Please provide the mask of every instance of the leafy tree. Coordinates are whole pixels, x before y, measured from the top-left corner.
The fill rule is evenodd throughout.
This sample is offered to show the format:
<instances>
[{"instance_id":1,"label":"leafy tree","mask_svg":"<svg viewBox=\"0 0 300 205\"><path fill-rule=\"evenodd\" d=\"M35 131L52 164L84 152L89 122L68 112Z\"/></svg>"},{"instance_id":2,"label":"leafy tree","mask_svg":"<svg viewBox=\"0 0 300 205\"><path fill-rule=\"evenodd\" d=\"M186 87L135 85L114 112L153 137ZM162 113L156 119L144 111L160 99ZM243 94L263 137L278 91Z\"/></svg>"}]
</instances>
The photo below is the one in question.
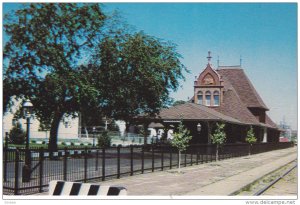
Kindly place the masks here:
<instances>
[{"instance_id":1,"label":"leafy tree","mask_svg":"<svg viewBox=\"0 0 300 205\"><path fill-rule=\"evenodd\" d=\"M107 131L104 131L98 138L98 145L100 148L104 148L102 147L106 148L111 146L111 137L109 136Z\"/></svg>"},{"instance_id":2,"label":"leafy tree","mask_svg":"<svg viewBox=\"0 0 300 205\"><path fill-rule=\"evenodd\" d=\"M92 51L95 44L101 34L101 29L106 18L98 4L55 3L32 3L26 4L20 9L4 17L4 31L10 37L4 48L4 60L6 63L4 67L4 110L7 110L10 104L12 95L21 98L30 98L34 106L37 117L44 122L51 125L49 150L57 150L57 135L59 123L65 114L71 115L80 109L83 98L93 99L99 92L92 89L91 84L94 82L89 82L88 75L84 75L86 70L78 68L78 63L85 60L81 56L87 56ZM90 100L84 102L88 104Z\"/></svg>"},{"instance_id":3,"label":"leafy tree","mask_svg":"<svg viewBox=\"0 0 300 205\"><path fill-rule=\"evenodd\" d=\"M158 39L140 32L131 34L114 22L110 25L105 24L107 17L103 14L99 4L78 4L74 3L60 4L54 3L38 4L27 4L21 9L6 17L4 23L4 29L10 38L4 48L4 59L6 63L4 70L4 108L9 107L12 95L21 98L29 98L33 103L36 115L41 122L51 125L50 133L49 150L57 150L57 134L60 121L65 117L74 116L79 112L88 114L82 116L87 116L91 113L97 113L102 116L107 116L129 122L135 116L139 114L153 114L158 112L160 108L170 102L169 95L170 91L174 91L178 88L180 79L184 79L182 72L187 71L180 61L181 56L176 52L176 45ZM88 125L89 118L83 121ZM83 61L87 63L80 65Z\"/></svg>"},{"instance_id":4,"label":"leafy tree","mask_svg":"<svg viewBox=\"0 0 300 205\"><path fill-rule=\"evenodd\" d=\"M18 144L20 145L25 144L26 137L26 133L25 132L22 128L21 124L18 121L17 124L11 129L9 134L10 138L10 142L14 144Z\"/></svg>"},{"instance_id":5,"label":"leafy tree","mask_svg":"<svg viewBox=\"0 0 300 205\"><path fill-rule=\"evenodd\" d=\"M247 135L245 141L246 139L247 144L248 142L250 146L249 147L249 155L251 155L251 148L253 144L257 142L257 138L255 136L252 125L248 131L247 130Z\"/></svg>"},{"instance_id":6,"label":"leafy tree","mask_svg":"<svg viewBox=\"0 0 300 205\"><path fill-rule=\"evenodd\" d=\"M46 123L48 122L43 122L41 120L39 126L38 131L49 131L51 129L51 125L49 124Z\"/></svg>"},{"instance_id":7,"label":"leafy tree","mask_svg":"<svg viewBox=\"0 0 300 205\"><path fill-rule=\"evenodd\" d=\"M134 33L119 32L121 35L109 36L103 39L99 45L98 49L93 58L91 64L96 67L99 79L98 86L100 90L105 90L102 96L104 100L102 103L103 109L108 115L116 119L120 119L128 122L134 117L140 114L155 114L170 101L169 96L170 91L175 91L179 86L179 80L184 79L183 75L183 71L187 71L180 61L181 56L176 51L176 45L169 42L165 42L154 37L147 35L142 32Z\"/></svg>"},{"instance_id":8,"label":"leafy tree","mask_svg":"<svg viewBox=\"0 0 300 205\"><path fill-rule=\"evenodd\" d=\"M226 139L226 134L224 130L225 126L225 124L223 123L219 124L218 122L217 124L217 128L215 130L213 135L211 135L212 143L216 145L216 161L220 160L219 159L219 147L223 145L225 143Z\"/></svg>"},{"instance_id":9,"label":"leafy tree","mask_svg":"<svg viewBox=\"0 0 300 205\"><path fill-rule=\"evenodd\" d=\"M177 100L179 101L175 101L173 104L173 106L184 104L186 103L186 102L182 100Z\"/></svg>"},{"instance_id":10,"label":"leafy tree","mask_svg":"<svg viewBox=\"0 0 300 205\"><path fill-rule=\"evenodd\" d=\"M171 145L177 148L178 149L179 159L179 167L178 172L180 172L181 156L181 152L185 151L187 148L189 144L189 142L192 138L192 136L190 134L189 130L186 129L182 123L182 120L179 124L178 129L178 131L173 133L173 139L171 141Z\"/></svg>"}]
</instances>

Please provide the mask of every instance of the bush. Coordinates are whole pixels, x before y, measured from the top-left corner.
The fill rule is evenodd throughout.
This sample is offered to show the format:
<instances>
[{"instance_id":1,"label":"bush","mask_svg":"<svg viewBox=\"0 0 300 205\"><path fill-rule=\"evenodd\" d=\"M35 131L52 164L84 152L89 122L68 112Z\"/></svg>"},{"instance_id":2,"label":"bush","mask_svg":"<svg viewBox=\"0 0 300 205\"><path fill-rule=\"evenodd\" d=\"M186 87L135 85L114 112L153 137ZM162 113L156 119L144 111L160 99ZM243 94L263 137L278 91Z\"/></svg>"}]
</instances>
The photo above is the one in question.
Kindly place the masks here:
<instances>
[{"instance_id":1,"label":"bush","mask_svg":"<svg viewBox=\"0 0 300 205\"><path fill-rule=\"evenodd\" d=\"M36 140L32 140L31 142L32 144L36 144Z\"/></svg>"},{"instance_id":2,"label":"bush","mask_svg":"<svg viewBox=\"0 0 300 205\"><path fill-rule=\"evenodd\" d=\"M256 143L257 139L255 136L252 126L251 126L249 130L247 132L247 136L245 140L245 141L251 145L255 143Z\"/></svg>"},{"instance_id":3,"label":"bush","mask_svg":"<svg viewBox=\"0 0 300 205\"><path fill-rule=\"evenodd\" d=\"M101 147L110 147L111 145L111 139L109 135L108 137L108 133L109 132L105 131L99 136L101 137L98 137L98 146Z\"/></svg>"},{"instance_id":4,"label":"bush","mask_svg":"<svg viewBox=\"0 0 300 205\"><path fill-rule=\"evenodd\" d=\"M18 122L10 131L10 139L11 143L21 145L21 144L25 144L26 138L26 134L24 130L22 128L20 123Z\"/></svg>"},{"instance_id":5,"label":"bush","mask_svg":"<svg viewBox=\"0 0 300 205\"><path fill-rule=\"evenodd\" d=\"M225 130L225 125L224 123L218 124L220 123L217 123L217 127L215 131L214 130L214 134L211 135L212 143L216 145L216 161L220 160L219 159L219 149L226 141L226 134L224 128Z\"/></svg>"},{"instance_id":6,"label":"bush","mask_svg":"<svg viewBox=\"0 0 300 205\"><path fill-rule=\"evenodd\" d=\"M66 142L62 142L61 145L66 146Z\"/></svg>"},{"instance_id":7,"label":"bush","mask_svg":"<svg viewBox=\"0 0 300 205\"><path fill-rule=\"evenodd\" d=\"M46 141L42 141L42 144L46 144Z\"/></svg>"},{"instance_id":8,"label":"bush","mask_svg":"<svg viewBox=\"0 0 300 205\"><path fill-rule=\"evenodd\" d=\"M73 142L71 142L71 146L75 146L75 143Z\"/></svg>"}]
</instances>

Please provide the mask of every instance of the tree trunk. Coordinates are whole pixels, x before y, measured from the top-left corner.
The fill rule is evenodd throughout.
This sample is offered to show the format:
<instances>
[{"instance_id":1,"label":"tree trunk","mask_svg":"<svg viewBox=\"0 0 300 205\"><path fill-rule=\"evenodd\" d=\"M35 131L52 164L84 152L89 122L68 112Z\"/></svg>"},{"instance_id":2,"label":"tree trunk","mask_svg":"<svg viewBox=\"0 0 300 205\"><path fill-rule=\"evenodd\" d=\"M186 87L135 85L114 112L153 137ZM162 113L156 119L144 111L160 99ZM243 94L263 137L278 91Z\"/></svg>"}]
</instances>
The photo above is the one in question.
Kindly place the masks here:
<instances>
[{"instance_id":1,"label":"tree trunk","mask_svg":"<svg viewBox=\"0 0 300 205\"><path fill-rule=\"evenodd\" d=\"M248 154L250 157L251 153L251 148L252 144L249 144L249 152Z\"/></svg>"},{"instance_id":2,"label":"tree trunk","mask_svg":"<svg viewBox=\"0 0 300 205\"><path fill-rule=\"evenodd\" d=\"M181 152L179 150L179 154L178 152L179 156L178 169L178 173L180 173L180 169L181 159Z\"/></svg>"},{"instance_id":3,"label":"tree trunk","mask_svg":"<svg viewBox=\"0 0 300 205\"><path fill-rule=\"evenodd\" d=\"M52 121L50 131L50 136L49 141L48 148L50 152L50 156L52 156L53 152L57 151L57 147L58 131L60 122L63 115L64 114L60 112L56 112Z\"/></svg>"}]
</instances>

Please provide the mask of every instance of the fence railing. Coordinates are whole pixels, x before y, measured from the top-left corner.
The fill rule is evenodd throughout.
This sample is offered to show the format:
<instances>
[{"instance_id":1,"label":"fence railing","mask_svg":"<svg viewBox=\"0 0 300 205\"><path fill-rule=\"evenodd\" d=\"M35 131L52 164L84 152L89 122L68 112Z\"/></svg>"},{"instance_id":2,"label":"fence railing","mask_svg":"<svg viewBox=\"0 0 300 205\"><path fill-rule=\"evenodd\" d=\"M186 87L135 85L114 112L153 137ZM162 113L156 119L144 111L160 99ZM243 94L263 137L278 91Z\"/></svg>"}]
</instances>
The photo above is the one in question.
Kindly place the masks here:
<instances>
[{"instance_id":1,"label":"fence railing","mask_svg":"<svg viewBox=\"0 0 300 205\"><path fill-rule=\"evenodd\" d=\"M133 145L125 147L95 148L68 148L60 149L50 157L49 151L43 148L37 149L30 149L31 161L31 173L29 182L21 182L24 176L25 154L26 149L20 149L4 148L3 173L3 193L7 195L12 195L29 194L47 191L49 181L56 180L74 181L89 182L102 181L114 178L117 178L161 170L177 168L179 160L177 149L168 145L153 145L142 146ZM208 145L200 144L189 146L187 150L181 154L181 166L188 166L216 161L215 153L216 149L214 145ZM249 151L249 144L225 144L219 151L219 160L248 155ZM288 148L293 146L293 143L270 143L254 144L251 148L251 153L255 154L272 150Z\"/></svg>"}]
</instances>

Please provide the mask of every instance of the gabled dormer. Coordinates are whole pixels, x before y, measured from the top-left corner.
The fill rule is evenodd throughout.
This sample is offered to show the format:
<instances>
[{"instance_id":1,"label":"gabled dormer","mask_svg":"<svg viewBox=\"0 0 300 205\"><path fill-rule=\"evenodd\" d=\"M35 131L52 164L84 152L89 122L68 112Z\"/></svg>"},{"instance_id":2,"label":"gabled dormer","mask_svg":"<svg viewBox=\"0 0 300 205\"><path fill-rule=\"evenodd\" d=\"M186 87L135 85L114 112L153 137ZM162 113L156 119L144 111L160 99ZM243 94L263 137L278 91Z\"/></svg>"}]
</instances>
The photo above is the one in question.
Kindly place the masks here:
<instances>
[{"instance_id":1,"label":"gabled dormer","mask_svg":"<svg viewBox=\"0 0 300 205\"><path fill-rule=\"evenodd\" d=\"M194 103L203 105L208 106L219 106L222 101L223 83L222 79L221 78L217 72L212 68L210 52L208 52L208 63L206 67L195 80L194 83Z\"/></svg>"}]
</instances>

